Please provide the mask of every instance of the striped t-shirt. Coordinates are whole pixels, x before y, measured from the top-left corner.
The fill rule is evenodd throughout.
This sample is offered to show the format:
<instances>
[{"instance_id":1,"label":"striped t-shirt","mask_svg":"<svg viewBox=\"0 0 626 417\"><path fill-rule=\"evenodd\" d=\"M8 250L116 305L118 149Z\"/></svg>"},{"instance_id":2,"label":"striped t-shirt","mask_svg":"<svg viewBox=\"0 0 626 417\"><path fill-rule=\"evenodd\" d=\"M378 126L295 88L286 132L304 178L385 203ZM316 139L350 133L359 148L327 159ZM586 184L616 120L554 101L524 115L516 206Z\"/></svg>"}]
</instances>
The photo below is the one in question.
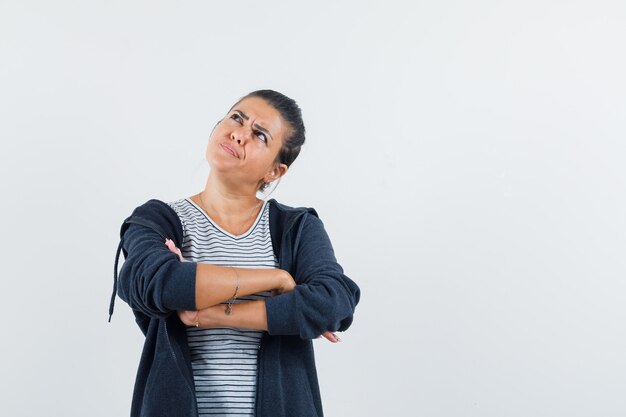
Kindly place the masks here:
<instances>
[{"instance_id":1,"label":"striped t-shirt","mask_svg":"<svg viewBox=\"0 0 626 417\"><path fill-rule=\"evenodd\" d=\"M198 406L199 416L254 416L258 350L262 331L228 328L206 329L187 326L187 331ZM245 268L278 268L278 261L273 251L269 225L269 203L265 201L256 219L249 230L239 235L234 235L224 230L211 219L198 205L188 197L167 203L177 212L183 227L183 245L181 249L183 257L190 261ZM249 300L260 299L269 296L269 291L254 295L238 298L235 303ZM235 286L235 277L233 273L233 291Z\"/></svg>"}]
</instances>

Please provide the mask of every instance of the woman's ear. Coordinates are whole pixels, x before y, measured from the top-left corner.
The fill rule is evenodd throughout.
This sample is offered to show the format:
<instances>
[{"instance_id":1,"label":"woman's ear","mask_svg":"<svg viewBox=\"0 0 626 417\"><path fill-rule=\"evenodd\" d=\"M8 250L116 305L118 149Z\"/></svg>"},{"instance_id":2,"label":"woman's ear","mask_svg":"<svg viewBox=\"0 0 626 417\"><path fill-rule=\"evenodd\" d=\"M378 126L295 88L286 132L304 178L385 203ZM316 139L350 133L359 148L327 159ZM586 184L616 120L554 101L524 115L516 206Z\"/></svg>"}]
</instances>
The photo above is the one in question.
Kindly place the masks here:
<instances>
[{"instance_id":1,"label":"woman's ear","mask_svg":"<svg viewBox=\"0 0 626 417\"><path fill-rule=\"evenodd\" d=\"M269 183L285 175L288 170L288 166L285 164L280 163L276 163L272 168L266 175L264 179L265 182Z\"/></svg>"}]
</instances>

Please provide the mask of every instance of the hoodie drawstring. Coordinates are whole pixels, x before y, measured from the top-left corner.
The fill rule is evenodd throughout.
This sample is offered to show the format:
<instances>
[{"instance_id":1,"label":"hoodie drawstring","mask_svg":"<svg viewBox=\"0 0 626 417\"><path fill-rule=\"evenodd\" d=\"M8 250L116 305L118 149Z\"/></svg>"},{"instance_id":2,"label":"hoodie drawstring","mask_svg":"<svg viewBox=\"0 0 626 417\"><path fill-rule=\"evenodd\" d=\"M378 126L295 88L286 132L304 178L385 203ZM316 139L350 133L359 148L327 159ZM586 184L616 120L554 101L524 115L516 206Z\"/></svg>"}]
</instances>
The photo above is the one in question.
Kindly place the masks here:
<instances>
[{"instance_id":1,"label":"hoodie drawstring","mask_svg":"<svg viewBox=\"0 0 626 417\"><path fill-rule=\"evenodd\" d=\"M114 308L115 300L117 292L118 272L118 262L123 243L123 239L121 239L117 249L114 266L114 279L113 290L110 302L109 311L109 321L110 323Z\"/></svg>"}]
</instances>

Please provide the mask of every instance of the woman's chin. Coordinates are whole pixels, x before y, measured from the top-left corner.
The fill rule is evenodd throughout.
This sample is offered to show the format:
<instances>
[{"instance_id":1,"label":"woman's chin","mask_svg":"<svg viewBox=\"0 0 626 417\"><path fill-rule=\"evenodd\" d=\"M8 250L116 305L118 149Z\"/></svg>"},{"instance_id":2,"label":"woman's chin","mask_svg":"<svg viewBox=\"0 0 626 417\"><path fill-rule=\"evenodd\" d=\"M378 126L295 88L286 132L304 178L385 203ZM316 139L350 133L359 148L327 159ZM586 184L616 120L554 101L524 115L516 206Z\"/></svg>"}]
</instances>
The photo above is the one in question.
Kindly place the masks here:
<instances>
[{"instance_id":1,"label":"woman's chin","mask_svg":"<svg viewBox=\"0 0 626 417\"><path fill-rule=\"evenodd\" d=\"M230 171L238 166L238 160L229 155L223 156L225 155L207 155L206 159L208 163L212 170L214 170L222 172L226 172Z\"/></svg>"}]
</instances>

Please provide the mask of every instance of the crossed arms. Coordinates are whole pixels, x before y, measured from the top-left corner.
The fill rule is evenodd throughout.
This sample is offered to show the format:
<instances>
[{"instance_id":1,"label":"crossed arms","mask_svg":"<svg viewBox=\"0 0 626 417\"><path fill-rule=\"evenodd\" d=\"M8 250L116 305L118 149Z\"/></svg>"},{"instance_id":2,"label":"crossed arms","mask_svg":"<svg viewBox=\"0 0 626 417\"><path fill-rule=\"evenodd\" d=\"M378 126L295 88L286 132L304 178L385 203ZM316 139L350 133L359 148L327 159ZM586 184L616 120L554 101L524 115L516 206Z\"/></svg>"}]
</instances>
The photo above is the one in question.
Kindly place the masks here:
<instances>
[{"instance_id":1,"label":"crossed arms","mask_svg":"<svg viewBox=\"0 0 626 417\"><path fill-rule=\"evenodd\" d=\"M128 254L119 276L119 296L133 308L149 316L163 318L175 312L186 325L198 325L202 327L233 327L266 330L273 335L298 335L306 340L323 335L331 341L337 341L332 332L346 330L352 322L352 316L360 294L358 286L344 274L342 269L336 261L330 242L320 219L314 216L308 216L301 233L308 238L302 238L296 260L297 280L286 271L279 269L261 269L235 268L199 263L181 262L180 251L149 228L141 225L132 224L125 233L124 246ZM248 301L232 305L232 314L227 315L222 304L232 298L236 285L236 272L239 276L238 297L272 290L276 295L264 300Z\"/></svg>"}]
</instances>

